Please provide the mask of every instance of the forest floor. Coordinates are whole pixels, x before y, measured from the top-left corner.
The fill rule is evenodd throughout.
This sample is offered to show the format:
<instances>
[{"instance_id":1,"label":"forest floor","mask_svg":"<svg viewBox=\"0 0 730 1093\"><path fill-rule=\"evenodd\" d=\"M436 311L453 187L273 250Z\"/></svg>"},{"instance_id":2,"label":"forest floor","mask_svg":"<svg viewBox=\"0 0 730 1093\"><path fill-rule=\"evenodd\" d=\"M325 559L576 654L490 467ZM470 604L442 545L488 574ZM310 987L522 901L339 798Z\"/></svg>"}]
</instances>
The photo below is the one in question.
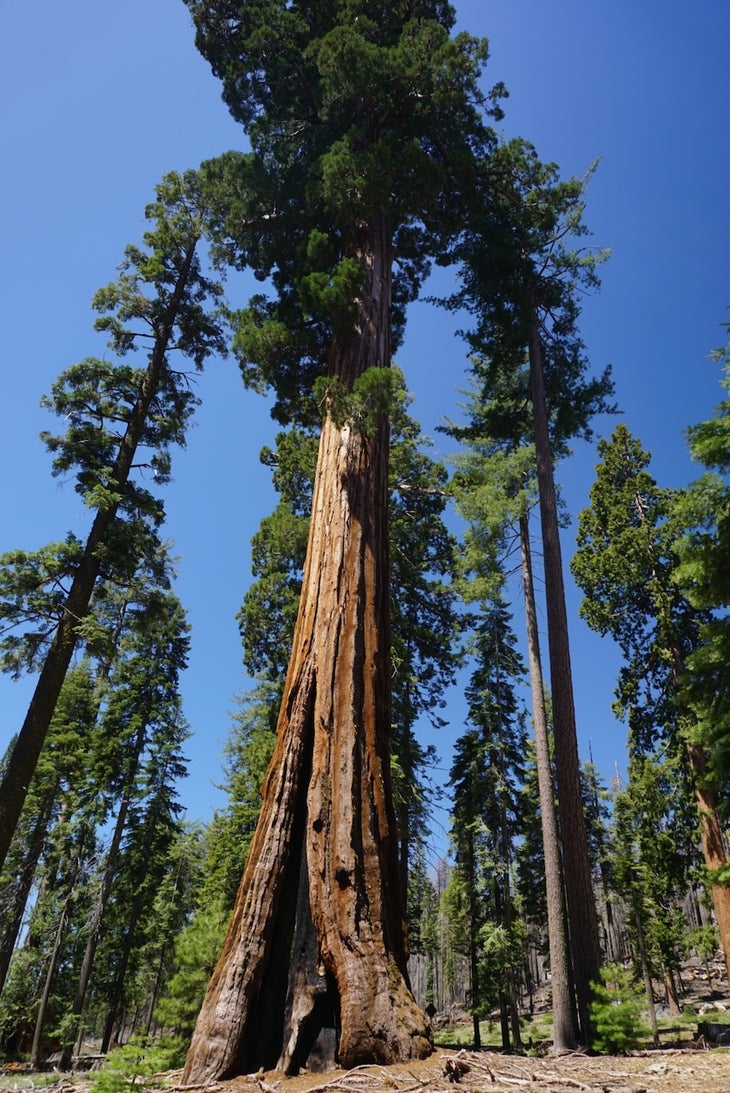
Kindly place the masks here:
<instances>
[{"instance_id":1,"label":"forest floor","mask_svg":"<svg viewBox=\"0 0 730 1093\"><path fill-rule=\"evenodd\" d=\"M579 1054L539 1057L509 1056L494 1052L446 1052L438 1050L427 1060L385 1067L369 1066L346 1071L335 1070L324 1074L305 1073L289 1079L275 1072L243 1077L206 1086L204 1093L444 1093L448 1091L468 1093L610 1093L730 1093L730 1052L723 1049L660 1049L620 1057L594 1056ZM36 1084L32 1075L0 1074L0 1091L13 1093L88 1093L91 1083L88 1075L44 1075L42 1085ZM174 1092L180 1071L161 1076L159 1088ZM453 1082L448 1073L456 1067L460 1073L458 1084Z\"/></svg>"},{"instance_id":2,"label":"forest floor","mask_svg":"<svg viewBox=\"0 0 730 1093\"><path fill-rule=\"evenodd\" d=\"M448 1090L472 1093L574 1093L730 1093L730 1052L723 1049L702 1050L696 1049L664 1049L621 1057L593 1056L579 1054L537 1058L504 1055L496 1052L436 1052L427 1060L387 1067L363 1067L348 1071L334 1071L327 1074L303 1074L293 1079L272 1073L237 1079L206 1088L206 1093L365 1093L435 1093ZM453 1082L449 1074L455 1067L462 1071L458 1083Z\"/></svg>"},{"instance_id":3,"label":"forest floor","mask_svg":"<svg viewBox=\"0 0 730 1093\"><path fill-rule=\"evenodd\" d=\"M526 1036L534 1032L538 1051L532 1055L505 1054L497 1050L471 1051L459 1045L471 1042L471 1020L466 1013L436 1032L437 1047L427 1060L384 1067L373 1066L318 1074L306 1072L290 1079L275 1072L240 1078L208 1087L202 1093L445 1093L448 1089L454 1093L602 1093L730 1093L730 1049L709 1047L699 1035L699 1021L730 1022L730 996L713 988L723 982L724 965L719 961L714 962L712 982L696 959L683 967L682 1017L671 1019L665 1005L658 1004L662 1046L633 1052L625 1056L603 1056L578 1052L560 1056L548 1054L549 1043L540 1044L541 1018L549 1018L549 990L536 1000L539 1011L525 1030ZM483 1041L489 1043L488 1036L497 1030L485 1024L482 1029ZM662 997L658 983L656 997Z\"/></svg>"},{"instance_id":4,"label":"forest floor","mask_svg":"<svg viewBox=\"0 0 730 1093\"><path fill-rule=\"evenodd\" d=\"M337 1069L321 1073L306 1070L296 1077L287 1077L279 1072L266 1072L209 1084L195 1093L446 1093L575 1093L730 1093L730 1048L709 1046L699 1034L699 1021L715 1021L730 1025L730 995L711 989L722 981L722 968L718 962L711 985L695 961L684 969L682 1004L686 1007L682 1016L670 1019L665 1006L658 1006L662 1046L633 1052L624 1056L606 1056L576 1052L559 1056L549 1054L549 1040L542 1040L542 1033L551 1031L547 992L534 1021L525 1028L538 1046L527 1055L510 1054L488 1049L477 1053L459 1045L471 1042L471 1022L466 1014L455 1014L436 1031L437 1045L429 1059L390 1066L365 1066L346 1071ZM92 1074L88 1070L62 1074L48 1069L33 1074L22 1064L0 1065L0 1093L92 1093ZM136 1089L181 1093L181 1070L157 1076L152 1083L137 1081ZM486 1022L481 1033L485 1039L496 1030Z\"/></svg>"}]
</instances>

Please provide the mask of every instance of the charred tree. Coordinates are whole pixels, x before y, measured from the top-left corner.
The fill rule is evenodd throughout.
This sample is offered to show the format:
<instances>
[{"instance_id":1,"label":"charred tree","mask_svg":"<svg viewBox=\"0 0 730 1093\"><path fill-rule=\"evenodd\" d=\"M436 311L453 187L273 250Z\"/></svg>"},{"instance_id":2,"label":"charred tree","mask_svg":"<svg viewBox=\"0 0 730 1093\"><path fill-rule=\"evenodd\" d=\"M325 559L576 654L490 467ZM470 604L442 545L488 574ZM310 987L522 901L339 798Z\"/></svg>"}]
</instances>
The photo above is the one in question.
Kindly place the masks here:
<instances>
[{"instance_id":1,"label":"charred tree","mask_svg":"<svg viewBox=\"0 0 730 1093\"><path fill-rule=\"evenodd\" d=\"M273 417L285 424L310 420L314 393L324 411L300 604L278 722L276 747L263 788L262 810L221 957L205 998L186 1063L183 1082L194 1086L263 1065L297 1069L312 1045L333 1039L342 1066L422 1057L432 1050L428 1022L411 997L406 969L407 949L390 769L391 689L388 529L390 354L403 328L405 305L416 296L431 259L444 256L461 226L462 189L480 151L492 140L477 79L486 48L466 34L453 38L454 9L438 0L417 0L413 4L255 2L242 6L223 0L187 0L197 30L197 44L222 82L224 102L249 133L251 155L221 157L206 168L220 184L216 245L271 283L275 296L255 296L241 316L236 344L245 382L274 391Z\"/></svg>"},{"instance_id":2,"label":"charred tree","mask_svg":"<svg viewBox=\"0 0 730 1093\"><path fill-rule=\"evenodd\" d=\"M289 1070L303 1060L296 1025L307 1038L334 1013L339 1027L338 1060L344 1066L420 1057L431 1051L428 1022L411 997L406 970L407 951L389 768L390 692L387 502L388 433L386 417L381 413L371 434L361 433L350 419L338 425L330 414L323 421L300 606L277 731L277 745L263 791L263 807L221 959L209 987L186 1063L185 1084L279 1063ZM389 365L391 254L387 236L383 231L363 257L369 274L351 339L332 346L330 371L349 387L367 368ZM300 868L306 870L309 902L298 898ZM305 916L310 914L317 951L308 944ZM303 975L301 955L313 962Z\"/></svg>"}]
</instances>

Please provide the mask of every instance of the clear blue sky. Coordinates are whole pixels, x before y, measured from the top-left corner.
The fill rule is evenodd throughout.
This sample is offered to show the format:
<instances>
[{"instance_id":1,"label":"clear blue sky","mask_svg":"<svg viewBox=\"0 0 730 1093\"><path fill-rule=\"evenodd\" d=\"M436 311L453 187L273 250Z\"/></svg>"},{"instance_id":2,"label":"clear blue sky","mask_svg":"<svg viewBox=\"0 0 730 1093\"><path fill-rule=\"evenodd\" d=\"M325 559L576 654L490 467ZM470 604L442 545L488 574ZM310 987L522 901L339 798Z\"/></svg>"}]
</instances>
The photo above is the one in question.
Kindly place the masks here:
<instances>
[{"instance_id":1,"label":"clear blue sky","mask_svg":"<svg viewBox=\"0 0 730 1093\"><path fill-rule=\"evenodd\" d=\"M729 318L728 255L730 251L727 43L730 38L730 4L720 0L623 0L458 0L459 26L491 39L486 83L504 80L510 91L503 131L532 140L543 158L557 161L565 174L581 174L599 156L602 162L589 190L587 216L598 245L613 248L600 295L585 302L583 332L595 369L612 363L625 422L654 455L653 471L661 484L680 486L695 476L682 434L687 425L710 415L721 395L718 372L706 355L726 339L720 324ZM91 295L112 279L126 243L140 240L143 208L164 171L188 167L243 142L220 99L218 85L195 49L188 14L181 0L80 0L64 5L42 0L37 5L6 4L0 45L2 258L0 295L4 388L0 409L0 550L36 548L73 530L83 538L89 519L71 485L55 480L37 433L55 422L37 403L61 370L88 355L103 355L103 340L92 331ZM174 485L165 493L169 533L180 561L178 589L193 626L193 650L183 686L186 716L195 734L187 746L191 774L180 790L190 818L206 818L223 799L215 787L234 694L246 688L235 617L249 577L249 539L274 502L267 471L258 464L258 450L275 435L263 400L243 390L233 361L211 362L198 387L203 401L187 450L174 456ZM444 414L455 414L464 377L465 353L446 316L418 303L399 359L415 396L413 413L431 436ZM609 644L591 635L577 617L577 595L570 590L576 700L582 756L589 748L607 779L623 761L624 730L609 711L618 660ZM594 470L595 452L583 445L559 474L572 513L585 505ZM0 678L0 750L22 723L31 687ZM446 711L451 723L436 740L445 767L462 724L464 703L455 692ZM244 301L249 287L244 280L229 283L233 298ZM514 626L521 635L524 620L518 611Z\"/></svg>"}]
</instances>

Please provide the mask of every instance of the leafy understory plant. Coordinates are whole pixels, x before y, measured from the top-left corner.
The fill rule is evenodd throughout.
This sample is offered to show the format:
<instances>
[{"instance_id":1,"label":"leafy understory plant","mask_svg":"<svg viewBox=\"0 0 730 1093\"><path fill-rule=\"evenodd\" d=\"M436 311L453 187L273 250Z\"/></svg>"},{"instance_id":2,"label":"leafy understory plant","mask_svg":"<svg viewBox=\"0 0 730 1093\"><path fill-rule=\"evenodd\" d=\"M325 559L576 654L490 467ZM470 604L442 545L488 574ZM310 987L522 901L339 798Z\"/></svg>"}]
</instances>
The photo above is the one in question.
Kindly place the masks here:
<instances>
[{"instance_id":1,"label":"leafy understory plant","mask_svg":"<svg viewBox=\"0 0 730 1093\"><path fill-rule=\"evenodd\" d=\"M643 990L634 985L630 972L620 964L610 964L601 970L601 983L592 983L594 998L590 1007L590 1015L594 1033L593 1047L602 1054L624 1054L636 1047L641 1039L650 1036L650 1030L641 1017L644 1000Z\"/></svg>"}]
</instances>

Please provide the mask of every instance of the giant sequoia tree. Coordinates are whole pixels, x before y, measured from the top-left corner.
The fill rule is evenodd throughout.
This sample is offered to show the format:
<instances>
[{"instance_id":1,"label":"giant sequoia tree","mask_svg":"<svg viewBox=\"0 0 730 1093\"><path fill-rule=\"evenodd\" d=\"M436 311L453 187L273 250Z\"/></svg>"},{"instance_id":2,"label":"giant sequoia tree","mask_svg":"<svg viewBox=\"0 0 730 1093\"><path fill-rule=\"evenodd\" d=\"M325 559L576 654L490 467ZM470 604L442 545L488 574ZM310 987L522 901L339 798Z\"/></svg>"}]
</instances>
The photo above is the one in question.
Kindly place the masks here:
<instances>
[{"instance_id":1,"label":"giant sequoia tree","mask_svg":"<svg viewBox=\"0 0 730 1093\"><path fill-rule=\"evenodd\" d=\"M424 837L426 808L431 792L427 771L434 761L433 749L422 747L414 734L419 718L426 716L438 727L445 688L452 679L459 656L459 629L454 604L456 593L450 579L454 569L454 541L442 521L446 503L446 470L423 450L429 445L408 412L406 392L400 370L392 367L394 392L390 408L389 514L391 591L392 736L394 791L404 895L407 891L409 869L415 846ZM265 677L272 685L270 699L278 711L281 688L289 657L301 588L317 456L317 434L296 426L278 435L275 451L265 447L260 456L271 469L280 500L272 514L264 518L252 541L254 582L247 590L239 617L246 666L252 675Z\"/></svg>"},{"instance_id":2,"label":"giant sequoia tree","mask_svg":"<svg viewBox=\"0 0 730 1093\"><path fill-rule=\"evenodd\" d=\"M307 1057L320 1029L330 1027L342 1065L420 1057L431 1050L427 1024L410 993L389 764L390 701L388 511L388 369L407 303L453 228L465 172L487 137L476 79L486 48L466 35L450 38L454 9L439 0L375 3L365 0L259 0L249 3L188 1L197 29L197 44L223 82L224 100L250 133L252 155L220 164L230 183L231 213L220 213L232 247L272 282L276 295L256 298L241 318L238 344L247 380L274 388L279 421L296 420L303 406L311 407L313 380L324 377L318 396L324 411L300 604L278 723L276 748L263 789L262 810L222 955L209 987L189 1052L183 1080L191 1085L268 1063L292 1070Z\"/></svg>"}]
</instances>

